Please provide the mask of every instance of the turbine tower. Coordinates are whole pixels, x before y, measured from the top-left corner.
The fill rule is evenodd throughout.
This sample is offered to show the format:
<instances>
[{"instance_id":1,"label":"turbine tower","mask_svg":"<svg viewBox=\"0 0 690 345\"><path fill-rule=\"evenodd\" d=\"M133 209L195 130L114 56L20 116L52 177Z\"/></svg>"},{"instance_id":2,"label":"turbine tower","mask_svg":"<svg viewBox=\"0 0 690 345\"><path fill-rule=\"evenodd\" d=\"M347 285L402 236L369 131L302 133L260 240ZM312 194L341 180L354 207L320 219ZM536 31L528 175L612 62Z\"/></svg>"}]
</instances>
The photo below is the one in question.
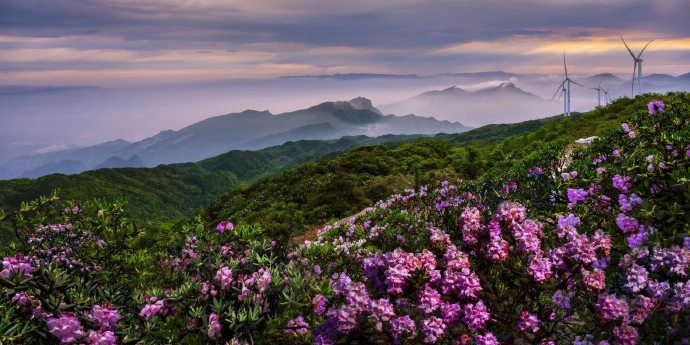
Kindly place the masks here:
<instances>
[{"instance_id":1,"label":"turbine tower","mask_svg":"<svg viewBox=\"0 0 690 345\"><path fill-rule=\"evenodd\" d=\"M605 102L607 106L611 101L611 98L609 93L608 90L610 87L608 88L604 90L603 90L605 97Z\"/></svg>"},{"instance_id":2,"label":"turbine tower","mask_svg":"<svg viewBox=\"0 0 690 345\"><path fill-rule=\"evenodd\" d=\"M642 82L642 65L643 59L640 58L642 54L647 47L653 40L650 40L644 47L636 57L635 55L624 40L621 35L621 39L629 52L634 61L633 79L631 87L631 94L633 98L635 96L634 92L635 80L635 72L637 72L637 91L639 95L643 93Z\"/></svg>"},{"instance_id":3,"label":"turbine tower","mask_svg":"<svg viewBox=\"0 0 690 345\"><path fill-rule=\"evenodd\" d=\"M564 97L564 116L570 116L570 110L571 96L570 91L571 87L570 84L572 83L580 86L584 86L570 79L568 75L567 66L565 56L565 51L563 56L564 66L564 79L557 89L552 98L553 100L560 90L559 100L562 94Z\"/></svg>"},{"instance_id":4,"label":"turbine tower","mask_svg":"<svg viewBox=\"0 0 690 345\"><path fill-rule=\"evenodd\" d=\"M602 78L601 77L600 82L597 88L591 88L589 89L597 90L598 101L598 105L601 106L601 93L602 89L601 88L601 84L603 80L603 75Z\"/></svg>"}]
</instances>

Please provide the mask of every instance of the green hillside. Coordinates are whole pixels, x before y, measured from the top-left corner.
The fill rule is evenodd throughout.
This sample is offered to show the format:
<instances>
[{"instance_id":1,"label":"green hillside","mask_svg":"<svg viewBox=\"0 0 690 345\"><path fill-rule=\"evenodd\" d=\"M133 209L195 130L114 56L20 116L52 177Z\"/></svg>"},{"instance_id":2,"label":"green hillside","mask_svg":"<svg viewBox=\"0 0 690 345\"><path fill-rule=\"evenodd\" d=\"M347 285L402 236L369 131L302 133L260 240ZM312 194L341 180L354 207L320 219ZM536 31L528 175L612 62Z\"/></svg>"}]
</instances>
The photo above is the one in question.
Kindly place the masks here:
<instances>
[{"instance_id":1,"label":"green hillside","mask_svg":"<svg viewBox=\"0 0 690 345\"><path fill-rule=\"evenodd\" d=\"M596 135L605 129L618 124L647 101L647 97L634 100L623 98L606 107L601 107L585 113L575 113L570 117L558 116L512 124L489 125L459 134L443 134L434 137L387 144L359 147L319 162L302 165L274 176L262 179L249 186L240 186L230 191L204 210L202 215L209 224L225 219L253 224L257 223L273 234L290 235L299 234L318 225L354 214L366 207L393 194L431 182L445 179L451 181L458 179L473 180L487 173L494 175L511 168L512 162L526 158L538 151L560 152L560 148L573 143L576 139Z\"/></svg>"},{"instance_id":2,"label":"green hillside","mask_svg":"<svg viewBox=\"0 0 690 345\"><path fill-rule=\"evenodd\" d=\"M236 150L195 163L163 165L153 168L120 168L95 170L73 175L53 174L34 179L20 179L0 181L0 209L8 213L19 208L23 201L34 200L40 196L49 195L58 188L62 200L84 201L98 198L110 203L122 200L128 202L127 213L132 220L145 223L152 222L168 222L193 215L197 210L213 201L241 182L248 183L260 177L276 173L288 167L315 160L325 155L348 149L354 146L410 139L419 136L395 136L391 135L374 138L363 136L346 137L328 141L310 140L291 142L257 151L242 151ZM0 230L5 229L0 237L4 242L9 237L6 224L0 224Z\"/></svg>"},{"instance_id":3,"label":"green hillside","mask_svg":"<svg viewBox=\"0 0 690 345\"><path fill-rule=\"evenodd\" d=\"M8 217L20 230L15 244L0 247L3 265L0 277L0 343L36 345L77 343L126 344L473 344L684 344L690 337L690 125L690 94L681 93L617 100L617 107L598 109L570 119L546 119L536 129L542 136L508 126L482 146L463 145L439 138L364 146L308 163L233 190L203 212L207 221L194 217L166 228L138 226L126 217L121 206L95 200L64 211L72 203L45 197ZM310 233L309 243L284 240L312 224L346 216L346 221L330 222ZM589 145L572 144L582 134L600 136ZM378 195L393 190L394 194L372 203Z\"/></svg>"}]
</instances>

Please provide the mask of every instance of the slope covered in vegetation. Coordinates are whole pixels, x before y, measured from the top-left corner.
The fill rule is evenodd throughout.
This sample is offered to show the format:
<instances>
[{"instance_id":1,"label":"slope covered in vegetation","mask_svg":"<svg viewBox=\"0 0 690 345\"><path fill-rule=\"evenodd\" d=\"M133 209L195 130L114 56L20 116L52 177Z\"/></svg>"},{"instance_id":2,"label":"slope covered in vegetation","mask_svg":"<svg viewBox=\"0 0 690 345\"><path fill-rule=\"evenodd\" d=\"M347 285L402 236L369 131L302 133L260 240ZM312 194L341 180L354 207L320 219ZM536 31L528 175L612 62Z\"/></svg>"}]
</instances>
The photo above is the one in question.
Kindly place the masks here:
<instances>
[{"instance_id":1,"label":"slope covered in vegetation","mask_svg":"<svg viewBox=\"0 0 690 345\"><path fill-rule=\"evenodd\" d=\"M195 163L163 165L153 168L129 168L101 169L74 175L53 174L36 179L21 179L0 181L0 208L6 212L18 209L23 201L32 200L44 195L49 195L58 188L61 199L68 200L88 200L99 198L111 203L118 201L128 201L127 214L132 220L142 223L170 222L191 216L200 208L215 200L239 183L250 183L260 177L277 173L283 169L318 159L325 155L349 149L355 146L410 139L418 136L395 136L391 135L374 138L364 136L346 137L337 140L321 141L315 140L291 142L257 151L242 151L236 150ZM5 243L12 237L6 226L0 225L0 243Z\"/></svg>"},{"instance_id":2,"label":"slope covered in vegetation","mask_svg":"<svg viewBox=\"0 0 690 345\"><path fill-rule=\"evenodd\" d=\"M1 248L0 342L30 344L205 344L540 344L609 344L686 343L690 337L690 128L690 95L670 94L653 101L649 94L630 102L639 106L625 114L626 121L604 130L589 147L575 148L558 145L536 145L511 153L474 181L438 181L397 193L354 216L321 228L315 241L294 247L287 243L272 241L259 225L234 224L226 219L207 225L198 218L168 233L151 234L128 222L120 206L96 202L73 204L47 198L12 216L22 239L14 246Z\"/></svg>"},{"instance_id":3,"label":"slope covered in vegetation","mask_svg":"<svg viewBox=\"0 0 690 345\"><path fill-rule=\"evenodd\" d=\"M529 156L537 149L544 147L562 148L579 138L592 136L621 121L641 106L642 101L622 98L605 108L598 108L586 113L577 113L570 117L559 116L514 124L492 125L453 135L444 134L429 138L357 148L339 155L301 166L258 181L252 185L236 187L203 211L203 217L209 224L224 219L241 220L249 224L259 223L271 234L293 235L311 229L320 224L354 214L364 207L406 188L412 188L444 179L453 180L458 178L476 180L487 172L500 171L511 167L513 161Z\"/></svg>"}]
</instances>

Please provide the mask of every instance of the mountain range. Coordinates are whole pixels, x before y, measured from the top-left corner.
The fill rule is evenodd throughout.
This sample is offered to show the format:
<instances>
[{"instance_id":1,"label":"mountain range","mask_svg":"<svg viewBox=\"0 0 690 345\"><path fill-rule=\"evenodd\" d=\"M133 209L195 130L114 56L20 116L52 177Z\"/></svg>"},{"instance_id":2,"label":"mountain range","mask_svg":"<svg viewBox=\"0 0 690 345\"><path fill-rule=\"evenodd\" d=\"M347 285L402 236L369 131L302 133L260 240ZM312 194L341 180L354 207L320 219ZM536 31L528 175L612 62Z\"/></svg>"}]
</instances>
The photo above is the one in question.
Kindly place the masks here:
<instances>
[{"instance_id":1,"label":"mountain range","mask_svg":"<svg viewBox=\"0 0 690 345\"><path fill-rule=\"evenodd\" d=\"M389 134L403 135L412 134L430 135L440 133L452 133L465 131L469 128L458 122L440 121L433 118L411 115L403 116L385 115L373 106L370 100L360 97L348 101L326 102L301 110L274 115L267 111L246 110L242 112L212 117L175 131L171 130L163 131L151 137L131 143L121 139L87 147L16 157L0 165L0 178L5 179L24 177L32 178L53 173L73 174L100 167L151 167L163 164L197 161L233 150L256 150L292 141L337 139L346 136L364 135L374 137Z\"/></svg>"},{"instance_id":2,"label":"mountain range","mask_svg":"<svg viewBox=\"0 0 690 345\"><path fill-rule=\"evenodd\" d=\"M463 123L474 126L480 123L513 123L560 113L561 106L559 102L545 99L519 88L513 82L503 82L496 86L490 86L471 91L455 86L440 90L428 91L405 100L381 106L381 110L388 113L403 114L416 114L424 116L432 116L444 118L462 118ZM511 109L510 113L505 112L507 108Z\"/></svg>"}]
</instances>

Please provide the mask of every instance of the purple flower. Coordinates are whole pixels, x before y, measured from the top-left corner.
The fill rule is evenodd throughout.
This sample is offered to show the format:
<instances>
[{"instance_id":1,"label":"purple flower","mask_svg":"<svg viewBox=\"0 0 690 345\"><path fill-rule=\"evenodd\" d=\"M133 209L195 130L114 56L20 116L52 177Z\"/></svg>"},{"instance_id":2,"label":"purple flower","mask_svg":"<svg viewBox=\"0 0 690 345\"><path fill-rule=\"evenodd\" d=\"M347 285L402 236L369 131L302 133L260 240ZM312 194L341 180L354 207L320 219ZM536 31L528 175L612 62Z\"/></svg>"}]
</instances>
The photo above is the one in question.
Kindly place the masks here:
<instances>
[{"instance_id":1,"label":"purple flower","mask_svg":"<svg viewBox=\"0 0 690 345\"><path fill-rule=\"evenodd\" d=\"M626 123L622 123L621 126L622 128L625 133L629 133L631 130L628 124Z\"/></svg>"},{"instance_id":2,"label":"purple flower","mask_svg":"<svg viewBox=\"0 0 690 345\"><path fill-rule=\"evenodd\" d=\"M460 217L460 221L462 225L462 229L463 241L469 244L476 244L478 241L479 233L482 228L480 211L475 207L469 207L464 209Z\"/></svg>"},{"instance_id":3,"label":"purple flower","mask_svg":"<svg viewBox=\"0 0 690 345\"><path fill-rule=\"evenodd\" d=\"M628 316L629 312L629 307L626 301L618 298L614 295L604 294L598 295L597 305L600 315L603 320L608 320L624 319Z\"/></svg>"},{"instance_id":4,"label":"purple flower","mask_svg":"<svg viewBox=\"0 0 690 345\"><path fill-rule=\"evenodd\" d=\"M557 305L559 307L565 309L571 309L570 298L573 294L572 292L568 294L564 294L562 290L557 290L554 294L552 298L553 303Z\"/></svg>"},{"instance_id":5,"label":"purple flower","mask_svg":"<svg viewBox=\"0 0 690 345\"><path fill-rule=\"evenodd\" d=\"M638 333L637 329L627 324L623 324L613 329L613 335L617 345L636 345L637 343Z\"/></svg>"},{"instance_id":6,"label":"purple flower","mask_svg":"<svg viewBox=\"0 0 690 345\"><path fill-rule=\"evenodd\" d=\"M616 223L621 230L625 233L629 233L637 231L639 227L639 223L638 220L623 213L619 213L618 217L616 219Z\"/></svg>"},{"instance_id":7,"label":"purple flower","mask_svg":"<svg viewBox=\"0 0 690 345\"><path fill-rule=\"evenodd\" d=\"M446 270L444 279L443 279L441 288L444 295L450 294L452 292L457 292L462 297L476 298L478 292L482 290L479 278L475 273L468 268L464 268L459 271L450 270Z\"/></svg>"},{"instance_id":8,"label":"purple flower","mask_svg":"<svg viewBox=\"0 0 690 345\"><path fill-rule=\"evenodd\" d=\"M209 328L207 334L209 338L214 338L220 333L222 328L221 327L220 321L218 315L215 313L211 313L209 316L208 320Z\"/></svg>"},{"instance_id":9,"label":"purple flower","mask_svg":"<svg viewBox=\"0 0 690 345\"><path fill-rule=\"evenodd\" d=\"M559 214L556 228L558 237L565 237L563 236L569 237L577 234L576 227L580 222L580 218L571 212L567 217L563 217L565 216Z\"/></svg>"},{"instance_id":10,"label":"purple flower","mask_svg":"<svg viewBox=\"0 0 690 345\"><path fill-rule=\"evenodd\" d=\"M478 334L475 338L475 344L478 345L500 345L499 341L498 340L491 332L488 332L483 335Z\"/></svg>"},{"instance_id":11,"label":"purple flower","mask_svg":"<svg viewBox=\"0 0 690 345\"><path fill-rule=\"evenodd\" d=\"M633 264L628 271L627 276L627 284L624 286L634 293L636 293L644 289L648 281L649 275L645 268L634 263Z\"/></svg>"},{"instance_id":12,"label":"purple flower","mask_svg":"<svg viewBox=\"0 0 690 345\"><path fill-rule=\"evenodd\" d=\"M522 331L530 330L533 334L539 330L539 321L536 315L529 312L530 311L523 310L520 316L520 320L517 325L517 328Z\"/></svg>"},{"instance_id":13,"label":"purple flower","mask_svg":"<svg viewBox=\"0 0 690 345\"><path fill-rule=\"evenodd\" d=\"M28 261L20 254L18 254L14 257L7 257L3 258L2 263L2 269L0 272L0 277L8 280L13 278L16 274L20 274L24 279L32 277L32 273L34 269Z\"/></svg>"},{"instance_id":14,"label":"purple flower","mask_svg":"<svg viewBox=\"0 0 690 345\"><path fill-rule=\"evenodd\" d=\"M654 99L649 103L648 104L648 110L650 115L655 115L655 114L663 112L665 108L665 105L663 101L659 101L659 100Z\"/></svg>"},{"instance_id":15,"label":"purple flower","mask_svg":"<svg viewBox=\"0 0 690 345\"><path fill-rule=\"evenodd\" d=\"M431 344L435 343L441 336L442 338L446 326L440 318L433 316L428 319L421 321L421 326L422 332L425 336L423 340L424 343Z\"/></svg>"},{"instance_id":16,"label":"purple flower","mask_svg":"<svg viewBox=\"0 0 690 345\"><path fill-rule=\"evenodd\" d=\"M439 292L427 284L424 288L419 294L419 301L417 307L418 311L426 315L429 315L438 309L439 305L441 301L441 296Z\"/></svg>"},{"instance_id":17,"label":"purple flower","mask_svg":"<svg viewBox=\"0 0 690 345\"><path fill-rule=\"evenodd\" d=\"M233 281L233 277L232 270L226 266L222 266L216 273L216 274L214 279L220 283L222 289L225 290L229 289Z\"/></svg>"},{"instance_id":18,"label":"purple flower","mask_svg":"<svg viewBox=\"0 0 690 345\"><path fill-rule=\"evenodd\" d=\"M603 289L606 287L605 280L605 273L602 269L594 268L592 272L584 270L582 271L583 277L583 282L587 290L594 291L598 291Z\"/></svg>"},{"instance_id":19,"label":"purple flower","mask_svg":"<svg viewBox=\"0 0 690 345\"><path fill-rule=\"evenodd\" d=\"M552 264L549 258L544 258L540 255L534 255L530 261L529 267L527 269L528 273L533 277L535 281L539 283L543 283L551 277L552 273Z\"/></svg>"},{"instance_id":20,"label":"purple flower","mask_svg":"<svg viewBox=\"0 0 690 345\"><path fill-rule=\"evenodd\" d=\"M603 167L598 167L596 170L597 174L601 175L602 174L605 172L605 168Z\"/></svg>"},{"instance_id":21,"label":"purple flower","mask_svg":"<svg viewBox=\"0 0 690 345\"><path fill-rule=\"evenodd\" d=\"M449 303L442 300L440 307L440 312L442 317L444 321L447 325L452 326L459 322L462 314L462 309L458 303Z\"/></svg>"},{"instance_id":22,"label":"purple flower","mask_svg":"<svg viewBox=\"0 0 690 345\"><path fill-rule=\"evenodd\" d=\"M232 222L228 221L221 221L216 227L216 231L223 233L224 232L227 230L227 231L231 231L234 229L234 225Z\"/></svg>"},{"instance_id":23,"label":"purple flower","mask_svg":"<svg viewBox=\"0 0 690 345\"><path fill-rule=\"evenodd\" d=\"M414 339L417 335L416 327L414 320L411 319L409 315L404 315L404 316L396 318L391 319L390 324L390 332L393 338L394 344L400 344L403 339Z\"/></svg>"},{"instance_id":24,"label":"purple flower","mask_svg":"<svg viewBox=\"0 0 690 345\"><path fill-rule=\"evenodd\" d=\"M324 313L326 309L326 305L328 301L326 297L320 294L317 294L312 300L314 311L317 315L320 315Z\"/></svg>"},{"instance_id":25,"label":"purple flower","mask_svg":"<svg viewBox=\"0 0 690 345\"><path fill-rule=\"evenodd\" d=\"M85 336L85 334L80 323L79 319L70 313L62 314L62 312L58 318L50 317L47 319L46 323L51 334L60 340L61 344L71 344L76 342Z\"/></svg>"},{"instance_id":26,"label":"purple flower","mask_svg":"<svg viewBox=\"0 0 690 345\"><path fill-rule=\"evenodd\" d=\"M641 229L638 233L632 234L627 238L628 246L632 249L634 249L638 247L642 244L647 241L648 237L648 236L647 232L645 232L643 227L640 227Z\"/></svg>"},{"instance_id":27,"label":"purple flower","mask_svg":"<svg viewBox=\"0 0 690 345\"><path fill-rule=\"evenodd\" d=\"M113 331L98 331L90 330L88 335L86 339L86 344L91 345L113 345L117 344L117 339Z\"/></svg>"},{"instance_id":28,"label":"purple flower","mask_svg":"<svg viewBox=\"0 0 690 345\"><path fill-rule=\"evenodd\" d=\"M618 150L614 150L612 153L613 156L619 158L622 156L620 151Z\"/></svg>"},{"instance_id":29,"label":"purple flower","mask_svg":"<svg viewBox=\"0 0 690 345\"><path fill-rule=\"evenodd\" d=\"M541 246L541 242L540 239L543 233L543 227L541 223L529 219L527 219L521 223L513 222L512 224L513 236L518 244L517 252L524 252L535 253L539 251Z\"/></svg>"},{"instance_id":30,"label":"purple flower","mask_svg":"<svg viewBox=\"0 0 690 345\"><path fill-rule=\"evenodd\" d=\"M84 313L93 321L95 326L105 330L114 331L118 329L118 322L121 317L116 309L110 308L107 303L102 307L99 305L94 305L92 308L90 313Z\"/></svg>"},{"instance_id":31,"label":"purple flower","mask_svg":"<svg viewBox=\"0 0 690 345\"><path fill-rule=\"evenodd\" d=\"M383 327L383 322L387 322L391 320L395 315L395 311L393 306L389 299L385 298L375 300L371 300L369 308L370 315L370 319L375 322L375 327L377 331L381 332Z\"/></svg>"},{"instance_id":32,"label":"purple flower","mask_svg":"<svg viewBox=\"0 0 690 345\"><path fill-rule=\"evenodd\" d=\"M467 254L461 251L453 244L449 245L446 250L444 254L444 263L446 268L452 270L460 270L464 268L469 268L470 266L469 258Z\"/></svg>"},{"instance_id":33,"label":"purple flower","mask_svg":"<svg viewBox=\"0 0 690 345\"><path fill-rule=\"evenodd\" d=\"M541 167L537 166L533 167L532 167L530 171L530 176L535 177L535 178L542 175L543 174L543 170Z\"/></svg>"},{"instance_id":34,"label":"purple flower","mask_svg":"<svg viewBox=\"0 0 690 345\"><path fill-rule=\"evenodd\" d=\"M587 191L581 188L577 189L569 188L567 190L567 196L569 200L572 205L576 205L578 202L582 201L582 202L586 201L586 196L587 198L588 193Z\"/></svg>"},{"instance_id":35,"label":"purple flower","mask_svg":"<svg viewBox=\"0 0 690 345\"><path fill-rule=\"evenodd\" d=\"M153 304L146 304L142 309L139 314L141 316L147 318L145 319L149 319L154 315L161 313L161 309L163 308L163 300L159 300Z\"/></svg>"},{"instance_id":36,"label":"purple flower","mask_svg":"<svg viewBox=\"0 0 690 345\"><path fill-rule=\"evenodd\" d=\"M349 305L343 305L338 308L330 309L327 314L329 319L334 319L337 326L337 331L344 334L348 334L354 330L357 326L357 321L359 314L359 310L355 306Z\"/></svg>"},{"instance_id":37,"label":"purple flower","mask_svg":"<svg viewBox=\"0 0 690 345\"><path fill-rule=\"evenodd\" d=\"M485 305L480 299L476 304L469 304L465 305L463 309L464 313L462 320L470 329L479 329L484 327L485 322L489 320L490 316Z\"/></svg>"},{"instance_id":38,"label":"purple flower","mask_svg":"<svg viewBox=\"0 0 690 345\"><path fill-rule=\"evenodd\" d=\"M308 331L309 325L302 316L299 316L293 320L289 320L287 323L287 327L282 332L287 335L297 334L302 335L306 334Z\"/></svg>"},{"instance_id":39,"label":"purple flower","mask_svg":"<svg viewBox=\"0 0 690 345\"><path fill-rule=\"evenodd\" d=\"M629 133L628 131L628 137L632 139L635 139L636 137L636 135L634 131L630 131Z\"/></svg>"}]
</instances>

